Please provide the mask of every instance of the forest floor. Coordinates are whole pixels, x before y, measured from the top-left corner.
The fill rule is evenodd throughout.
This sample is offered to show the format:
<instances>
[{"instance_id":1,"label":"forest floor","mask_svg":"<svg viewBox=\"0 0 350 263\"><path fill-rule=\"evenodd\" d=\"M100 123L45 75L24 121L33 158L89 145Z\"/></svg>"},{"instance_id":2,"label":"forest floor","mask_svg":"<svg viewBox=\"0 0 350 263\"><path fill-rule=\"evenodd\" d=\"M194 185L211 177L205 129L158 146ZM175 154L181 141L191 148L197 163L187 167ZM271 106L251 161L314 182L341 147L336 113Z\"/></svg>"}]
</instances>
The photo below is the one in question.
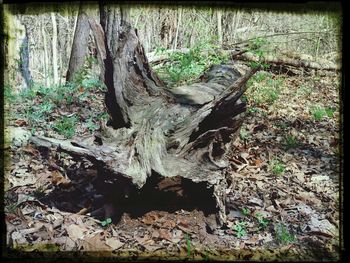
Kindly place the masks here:
<instances>
[{"instance_id":1,"label":"forest floor","mask_svg":"<svg viewBox=\"0 0 350 263\"><path fill-rule=\"evenodd\" d=\"M158 209L150 204L142 203L138 204L144 208L142 213L124 213L118 222L95 218L81 214L84 207L96 208L106 205L96 180L98 171L89 161L77 159L66 154L54 151L49 152L30 144L24 146L21 137L26 131L51 137L91 140L106 120L103 89L96 89L88 81L77 87L66 87L62 93L43 88L16 97L10 96L8 105L10 109L7 122L11 135L5 180L5 218L7 230L6 238L10 256L15 257L21 251L96 251L87 256L117 257L121 260L153 259L256 260L338 260L341 236L339 220L340 214L340 170L341 164L340 137L340 75L335 73L323 72L292 76L260 71L248 83L249 87L245 98L248 103L247 116L238 136L233 143L230 155L231 166L226 171L228 179L227 200L228 226L221 228L217 227L214 214L206 213L187 204L178 204L172 209Z\"/></svg>"}]
</instances>

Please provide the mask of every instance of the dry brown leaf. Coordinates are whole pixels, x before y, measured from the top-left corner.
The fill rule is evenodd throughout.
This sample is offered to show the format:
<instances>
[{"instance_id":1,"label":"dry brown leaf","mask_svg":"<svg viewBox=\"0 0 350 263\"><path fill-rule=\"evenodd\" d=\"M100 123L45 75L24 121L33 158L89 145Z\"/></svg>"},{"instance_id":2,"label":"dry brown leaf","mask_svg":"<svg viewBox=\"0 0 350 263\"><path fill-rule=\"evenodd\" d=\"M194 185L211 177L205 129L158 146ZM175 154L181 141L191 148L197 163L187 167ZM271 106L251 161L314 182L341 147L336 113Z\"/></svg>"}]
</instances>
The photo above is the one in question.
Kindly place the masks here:
<instances>
[{"instance_id":1,"label":"dry brown leaf","mask_svg":"<svg viewBox=\"0 0 350 263\"><path fill-rule=\"evenodd\" d=\"M157 231L153 231L152 234L152 238L158 238L159 236L159 232Z\"/></svg>"},{"instance_id":2,"label":"dry brown leaf","mask_svg":"<svg viewBox=\"0 0 350 263\"><path fill-rule=\"evenodd\" d=\"M164 228L168 228L173 229L176 225L176 223L172 220L168 220L166 221L162 224L163 229Z\"/></svg>"},{"instance_id":3,"label":"dry brown leaf","mask_svg":"<svg viewBox=\"0 0 350 263\"><path fill-rule=\"evenodd\" d=\"M171 241L172 241L172 236L170 232L166 229L159 229L158 231L160 240L161 239L165 239Z\"/></svg>"},{"instance_id":4,"label":"dry brown leaf","mask_svg":"<svg viewBox=\"0 0 350 263\"><path fill-rule=\"evenodd\" d=\"M177 243L180 242L183 237L183 234L181 230L174 229L172 232L172 241L173 243Z\"/></svg>"},{"instance_id":5,"label":"dry brown leaf","mask_svg":"<svg viewBox=\"0 0 350 263\"><path fill-rule=\"evenodd\" d=\"M20 127L28 125L27 124L27 122L25 120L19 119L15 121L15 125Z\"/></svg>"},{"instance_id":6,"label":"dry brown leaf","mask_svg":"<svg viewBox=\"0 0 350 263\"><path fill-rule=\"evenodd\" d=\"M300 182L304 183L305 181L305 174L301 172L298 172L294 173L294 174Z\"/></svg>"},{"instance_id":7,"label":"dry brown leaf","mask_svg":"<svg viewBox=\"0 0 350 263\"><path fill-rule=\"evenodd\" d=\"M250 238L246 241L244 242L247 244L256 245L259 240L258 236L254 236Z\"/></svg>"},{"instance_id":8,"label":"dry brown leaf","mask_svg":"<svg viewBox=\"0 0 350 263\"><path fill-rule=\"evenodd\" d=\"M98 234L91 237L86 237L81 241L84 250L91 251L111 251L111 247L107 245L106 244L104 240L104 236L102 236L99 234Z\"/></svg>"},{"instance_id":9,"label":"dry brown leaf","mask_svg":"<svg viewBox=\"0 0 350 263\"><path fill-rule=\"evenodd\" d=\"M143 245L147 251L153 252L157 250L162 248L162 246L156 245L144 244L146 245Z\"/></svg>"},{"instance_id":10,"label":"dry brown leaf","mask_svg":"<svg viewBox=\"0 0 350 263\"><path fill-rule=\"evenodd\" d=\"M106 244L112 248L114 250L116 250L120 248L125 244L119 240L115 238L107 238L106 240Z\"/></svg>"},{"instance_id":11,"label":"dry brown leaf","mask_svg":"<svg viewBox=\"0 0 350 263\"><path fill-rule=\"evenodd\" d=\"M326 219L319 220L316 215L312 215L309 224L311 231L324 234L324 236L328 235L332 235L332 236L336 235L337 231L336 227L332 224Z\"/></svg>"},{"instance_id":12,"label":"dry brown leaf","mask_svg":"<svg viewBox=\"0 0 350 263\"><path fill-rule=\"evenodd\" d=\"M263 161L261 159L257 159L254 161L255 165L256 166L260 167L262 165Z\"/></svg>"},{"instance_id":13,"label":"dry brown leaf","mask_svg":"<svg viewBox=\"0 0 350 263\"><path fill-rule=\"evenodd\" d=\"M51 180L54 185L58 185L62 184L64 186L69 186L71 185L71 181L65 178L60 172L56 170L56 171L51 172Z\"/></svg>"},{"instance_id":14,"label":"dry brown leaf","mask_svg":"<svg viewBox=\"0 0 350 263\"><path fill-rule=\"evenodd\" d=\"M157 214L153 213L149 213L147 214L142 218L141 222L142 222L147 225L151 225L158 221L159 217L158 218Z\"/></svg>"},{"instance_id":15,"label":"dry brown leaf","mask_svg":"<svg viewBox=\"0 0 350 263\"><path fill-rule=\"evenodd\" d=\"M29 144L27 146L23 148L23 151L27 153L29 153L33 155L38 155L40 154L39 151Z\"/></svg>"},{"instance_id":16,"label":"dry brown leaf","mask_svg":"<svg viewBox=\"0 0 350 263\"><path fill-rule=\"evenodd\" d=\"M245 152L241 152L243 153L240 153L240 156L247 162L249 161L245 160L249 157L249 153Z\"/></svg>"},{"instance_id":17,"label":"dry brown leaf","mask_svg":"<svg viewBox=\"0 0 350 263\"><path fill-rule=\"evenodd\" d=\"M27 241L19 231L14 231L13 233L12 231L11 238L14 244L20 244L27 243Z\"/></svg>"},{"instance_id":18,"label":"dry brown leaf","mask_svg":"<svg viewBox=\"0 0 350 263\"><path fill-rule=\"evenodd\" d=\"M251 198L250 198L248 202L251 204L261 206L263 206L263 202L262 200L258 198L253 197Z\"/></svg>"},{"instance_id":19,"label":"dry brown leaf","mask_svg":"<svg viewBox=\"0 0 350 263\"><path fill-rule=\"evenodd\" d=\"M68 235L71 239L75 240L83 238L84 234L84 230L79 226L74 224L67 226L67 233Z\"/></svg>"}]
</instances>

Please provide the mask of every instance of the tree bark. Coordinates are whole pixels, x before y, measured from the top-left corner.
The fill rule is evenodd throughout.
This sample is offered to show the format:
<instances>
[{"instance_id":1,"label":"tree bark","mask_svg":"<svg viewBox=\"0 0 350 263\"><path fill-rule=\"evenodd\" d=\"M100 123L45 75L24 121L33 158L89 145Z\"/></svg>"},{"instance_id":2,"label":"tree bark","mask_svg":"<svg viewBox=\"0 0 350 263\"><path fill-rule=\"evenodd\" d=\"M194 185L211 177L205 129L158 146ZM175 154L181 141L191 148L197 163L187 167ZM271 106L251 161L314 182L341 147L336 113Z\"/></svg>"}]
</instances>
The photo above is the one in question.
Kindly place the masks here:
<instances>
[{"instance_id":1,"label":"tree bark","mask_svg":"<svg viewBox=\"0 0 350 263\"><path fill-rule=\"evenodd\" d=\"M100 67L100 82L104 82L105 69L104 65L104 61L106 58L106 52L104 38L105 38L104 33L104 32L101 25L96 22L92 17L88 17L89 24L93 34L96 47L97 51L97 56Z\"/></svg>"},{"instance_id":2,"label":"tree bark","mask_svg":"<svg viewBox=\"0 0 350 263\"><path fill-rule=\"evenodd\" d=\"M20 67L21 73L25 81L27 88L31 88L31 87L33 83L32 77L29 68L29 45L28 32L26 26L25 28L25 36L22 42L20 49Z\"/></svg>"},{"instance_id":3,"label":"tree bark","mask_svg":"<svg viewBox=\"0 0 350 263\"><path fill-rule=\"evenodd\" d=\"M77 74L82 70L87 54L88 47L89 33L90 28L87 14L82 3L79 8L79 13L73 40L72 48L70 57L68 70L66 76L66 81L71 82L75 80Z\"/></svg>"},{"instance_id":4,"label":"tree bark","mask_svg":"<svg viewBox=\"0 0 350 263\"><path fill-rule=\"evenodd\" d=\"M52 60L53 68L54 84L57 85L58 83L58 70L57 47L57 27L55 14L52 11L51 16L53 28L52 43Z\"/></svg>"},{"instance_id":5,"label":"tree bark","mask_svg":"<svg viewBox=\"0 0 350 263\"><path fill-rule=\"evenodd\" d=\"M177 47L178 42L179 30L181 25L182 15L182 9L181 5L178 9L178 18L176 26L176 32L174 44L174 49L178 48Z\"/></svg>"},{"instance_id":6,"label":"tree bark","mask_svg":"<svg viewBox=\"0 0 350 263\"><path fill-rule=\"evenodd\" d=\"M246 106L240 99L245 90L245 83L259 69L255 68L242 77L232 65L221 65L212 67L204 76L202 82L187 86L183 86L168 90L150 66L135 29L131 27L127 17L127 10L109 6L101 6L101 23L105 33L106 56L105 61L106 104L110 117L111 126L106 126L99 137L100 145L63 141L47 138L33 137L32 142L47 147L55 146L73 155L84 157L97 164L115 175L117 182L122 178L140 189L152 178L183 178L190 181L195 185L204 184L210 189L217 206L220 224L226 223L225 204L225 191L227 185L224 170L228 165L226 157L227 148L232 140L232 136L236 136L243 119Z\"/></svg>"},{"instance_id":7,"label":"tree bark","mask_svg":"<svg viewBox=\"0 0 350 263\"><path fill-rule=\"evenodd\" d=\"M223 35L222 28L222 14L221 10L218 10L217 13L217 24L218 36L218 40L220 47L222 46L223 42L223 37L222 33Z\"/></svg>"},{"instance_id":8,"label":"tree bark","mask_svg":"<svg viewBox=\"0 0 350 263\"><path fill-rule=\"evenodd\" d=\"M44 29L44 25L42 25L41 28L41 32L43 40L44 59L44 65L45 83L48 88L50 85L49 65L48 58L47 44L45 28Z\"/></svg>"}]
</instances>

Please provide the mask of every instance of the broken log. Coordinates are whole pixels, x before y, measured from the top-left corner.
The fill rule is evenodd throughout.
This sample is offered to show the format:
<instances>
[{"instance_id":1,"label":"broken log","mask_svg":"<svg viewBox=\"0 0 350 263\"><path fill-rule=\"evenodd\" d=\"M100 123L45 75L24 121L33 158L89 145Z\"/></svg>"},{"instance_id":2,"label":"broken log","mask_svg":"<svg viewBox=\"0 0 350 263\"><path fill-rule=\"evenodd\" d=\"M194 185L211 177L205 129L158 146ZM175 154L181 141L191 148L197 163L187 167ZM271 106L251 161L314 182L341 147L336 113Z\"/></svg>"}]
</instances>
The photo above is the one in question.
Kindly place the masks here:
<instances>
[{"instance_id":1,"label":"broken log","mask_svg":"<svg viewBox=\"0 0 350 263\"><path fill-rule=\"evenodd\" d=\"M105 66L106 104L110 117L110 126L105 127L99 139L98 145L74 141L64 141L50 138L38 137L30 138L35 144L49 148L54 147L74 155L86 158L114 174L116 179L120 178L127 179L138 188L142 188L151 177L182 177L196 183L206 183L208 188L211 188L218 207L219 223L226 223L225 202L226 179L223 171L228 165L226 158L227 149L242 124L246 105L240 98L245 91L245 85L248 80L259 68L252 69L242 77L233 64L213 66L204 76L202 82L187 86L178 87L173 89L166 88L150 66L136 31L125 18L125 10L109 6L104 6L101 15L101 23L104 30L106 53Z\"/></svg>"}]
</instances>

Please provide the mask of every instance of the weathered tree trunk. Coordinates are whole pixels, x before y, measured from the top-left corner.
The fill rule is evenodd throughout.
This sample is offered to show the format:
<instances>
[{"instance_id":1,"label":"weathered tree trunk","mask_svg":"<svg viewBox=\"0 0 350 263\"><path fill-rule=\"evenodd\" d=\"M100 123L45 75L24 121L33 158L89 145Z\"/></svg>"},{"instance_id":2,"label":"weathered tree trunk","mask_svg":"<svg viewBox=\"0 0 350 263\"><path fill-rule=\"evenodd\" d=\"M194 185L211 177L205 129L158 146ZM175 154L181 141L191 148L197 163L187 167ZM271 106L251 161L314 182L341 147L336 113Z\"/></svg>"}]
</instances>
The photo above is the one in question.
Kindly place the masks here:
<instances>
[{"instance_id":1,"label":"weathered tree trunk","mask_svg":"<svg viewBox=\"0 0 350 263\"><path fill-rule=\"evenodd\" d=\"M70 82L74 80L77 74L83 67L87 54L88 49L89 31L90 29L88 17L85 11L83 4L81 4L79 9L79 13L75 30L72 47L67 74L66 75L66 81Z\"/></svg>"},{"instance_id":2,"label":"weathered tree trunk","mask_svg":"<svg viewBox=\"0 0 350 263\"><path fill-rule=\"evenodd\" d=\"M174 89L167 89L150 67L136 31L127 20L127 10L114 7L106 6L101 9L101 23L105 33L106 58L105 63L105 83L108 89L106 96L106 105L110 115L112 127L107 126L99 139L100 145L88 145L81 142L66 142L53 139L35 137L31 140L40 145L48 147L54 145L69 153L87 158L115 175L116 179L120 177L141 189L148 179L157 177L168 178L181 177L196 183L206 183L207 187L211 189L219 211L219 219L222 224L226 221L225 202L226 178L222 170L229 165L225 155L229 144L241 125L247 105L239 99L245 90L244 84L258 69L252 70L242 77L235 69L233 65L215 66L204 76L203 82L187 86L178 87Z\"/></svg>"}]
</instances>

